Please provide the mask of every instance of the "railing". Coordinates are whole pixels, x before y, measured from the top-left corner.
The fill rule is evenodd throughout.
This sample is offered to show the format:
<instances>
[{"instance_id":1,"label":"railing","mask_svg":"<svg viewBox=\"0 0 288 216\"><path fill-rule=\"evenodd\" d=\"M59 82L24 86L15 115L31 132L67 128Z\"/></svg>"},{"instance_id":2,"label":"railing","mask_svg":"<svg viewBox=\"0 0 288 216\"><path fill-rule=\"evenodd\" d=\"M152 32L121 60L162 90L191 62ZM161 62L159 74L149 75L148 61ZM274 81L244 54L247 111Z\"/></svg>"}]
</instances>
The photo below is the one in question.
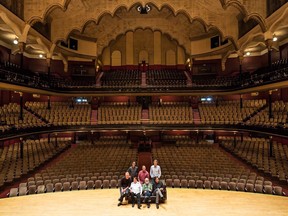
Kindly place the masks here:
<instances>
[{"instance_id":1,"label":"railing","mask_svg":"<svg viewBox=\"0 0 288 216\"><path fill-rule=\"evenodd\" d=\"M286 81L288 78L288 65L286 67L269 72L263 73L253 74L249 77L245 78L241 81L239 77L234 77L232 81L227 79L227 82L216 84L218 83L209 84L209 82L202 84L198 84L192 81L192 86L185 86L181 85L177 86L171 85L172 86L167 85L155 86L149 85L143 86L139 85L125 86L97 86L94 84L85 86L71 85L71 82L66 82L54 77L49 81L47 77L39 75L25 75L18 73L12 71L4 68L0 68L0 80L1 82L25 86L41 89L57 91L92 91L113 91L120 92L118 91L134 92L165 91L169 90L174 91L191 91L189 90L214 91L212 90L222 91L244 89L250 87L260 86L266 84L282 81Z\"/></svg>"}]
</instances>

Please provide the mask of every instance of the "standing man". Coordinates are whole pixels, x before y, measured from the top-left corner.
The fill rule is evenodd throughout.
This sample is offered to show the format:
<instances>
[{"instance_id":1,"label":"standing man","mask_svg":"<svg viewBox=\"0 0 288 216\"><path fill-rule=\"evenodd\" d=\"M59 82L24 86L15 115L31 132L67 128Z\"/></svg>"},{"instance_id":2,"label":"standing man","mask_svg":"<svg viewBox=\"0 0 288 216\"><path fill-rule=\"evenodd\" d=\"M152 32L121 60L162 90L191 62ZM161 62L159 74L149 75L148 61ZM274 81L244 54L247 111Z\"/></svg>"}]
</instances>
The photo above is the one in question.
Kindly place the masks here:
<instances>
[{"instance_id":1,"label":"standing man","mask_svg":"<svg viewBox=\"0 0 288 216\"><path fill-rule=\"evenodd\" d=\"M123 198L125 197L127 198L130 192L130 189L129 188L131 184L131 180L129 172L126 172L124 177L121 179L120 186L120 198L117 200L119 201L118 206L122 205Z\"/></svg>"},{"instance_id":2,"label":"standing man","mask_svg":"<svg viewBox=\"0 0 288 216\"><path fill-rule=\"evenodd\" d=\"M144 202L145 204L148 200L147 207L150 208L150 204L151 202L150 198L152 194L153 187L151 183L150 183L148 178L145 178L145 181L143 185L142 184L142 189L144 198Z\"/></svg>"},{"instance_id":3,"label":"standing man","mask_svg":"<svg viewBox=\"0 0 288 216\"><path fill-rule=\"evenodd\" d=\"M151 166L150 170L150 174L152 181L153 185L155 181L156 176L157 177L160 178L161 176L161 169L159 165L158 166L158 161L155 159L152 166Z\"/></svg>"},{"instance_id":4,"label":"standing man","mask_svg":"<svg viewBox=\"0 0 288 216\"><path fill-rule=\"evenodd\" d=\"M133 178L138 176L138 166L137 168L136 163L135 161L132 162L132 166L129 167L127 171L127 173L128 171L131 177L131 182L133 179Z\"/></svg>"},{"instance_id":5,"label":"standing man","mask_svg":"<svg viewBox=\"0 0 288 216\"><path fill-rule=\"evenodd\" d=\"M143 164L142 169L143 170L139 171L138 176L139 181L142 185L143 184L145 179L148 178L149 180L149 174L147 170L146 171L146 166L144 165Z\"/></svg>"},{"instance_id":6,"label":"standing man","mask_svg":"<svg viewBox=\"0 0 288 216\"><path fill-rule=\"evenodd\" d=\"M162 200L164 197L163 192L164 194L164 189L165 189L163 184L159 179L157 176L155 179L155 181L153 185L153 195L156 195L156 208L159 209L159 198L160 196Z\"/></svg>"},{"instance_id":7,"label":"standing man","mask_svg":"<svg viewBox=\"0 0 288 216\"><path fill-rule=\"evenodd\" d=\"M130 187L132 202L132 207L134 207L135 203L135 196L137 199L138 209L142 208L141 207L141 203L140 205L141 201L142 187L140 183L140 181L139 183L137 177L134 177Z\"/></svg>"}]
</instances>

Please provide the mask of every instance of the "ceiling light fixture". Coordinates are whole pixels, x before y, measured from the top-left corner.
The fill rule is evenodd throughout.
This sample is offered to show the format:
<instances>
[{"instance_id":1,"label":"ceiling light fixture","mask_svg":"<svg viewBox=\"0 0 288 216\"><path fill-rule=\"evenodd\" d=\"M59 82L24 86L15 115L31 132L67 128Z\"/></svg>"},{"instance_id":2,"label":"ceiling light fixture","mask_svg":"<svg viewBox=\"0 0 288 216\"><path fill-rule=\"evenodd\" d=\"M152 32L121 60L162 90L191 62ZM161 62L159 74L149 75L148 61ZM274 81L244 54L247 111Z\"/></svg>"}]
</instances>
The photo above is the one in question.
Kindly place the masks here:
<instances>
[{"instance_id":1,"label":"ceiling light fixture","mask_svg":"<svg viewBox=\"0 0 288 216\"><path fill-rule=\"evenodd\" d=\"M43 54L39 54L39 57L42 58L43 58Z\"/></svg>"},{"instance_id":2,"label":"ceiling light fixture","mask_svg":"<svg viewBox=\"0 0 288 216\"><path fill-rule=\"evenodd\" d=\"M246 56L250 56L251 54L252 53L248 52L247 51Z\"/></svg>"},{"instance_id":3,"label":"ceiling light fixture","mask_svg":"<svg viewBox=\"0 0 288 216\"><path fill-rule=\"evenodd\" d=\"M19 42L17 37L13 40L13 44L17 45Z\"/></svg>"},{"instance_id":4,"label":"ceiling light fixture","mask_svg":"<svg viewBox=\"0 0 288 216\"><path fill-rule=\"evenodd\" d=\"M137 11L141 13L139 14L148 14L148 13L151 9L151 8L147 3L144 7L141 5L140 4L137 8Z\"/></svg>"},{"instance_id":5,"label":"ceiling light fixture","mask_svg":"<svg viewBox=\"0 0 288 216\"><path fill-rule=\"evenodd\" d=\"M274 34L273 38L273 42L276 42L278 39Z\"/></svg>"}]
</instances>

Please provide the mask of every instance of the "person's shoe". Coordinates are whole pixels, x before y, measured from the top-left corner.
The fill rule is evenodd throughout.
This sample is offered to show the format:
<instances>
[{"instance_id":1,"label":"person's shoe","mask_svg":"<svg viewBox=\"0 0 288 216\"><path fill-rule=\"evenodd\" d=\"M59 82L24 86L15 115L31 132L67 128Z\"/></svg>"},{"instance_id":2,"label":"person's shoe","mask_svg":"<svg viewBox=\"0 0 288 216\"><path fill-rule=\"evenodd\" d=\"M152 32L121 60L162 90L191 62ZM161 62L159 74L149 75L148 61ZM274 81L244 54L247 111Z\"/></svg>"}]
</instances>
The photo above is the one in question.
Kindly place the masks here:
<instances>
[{"instance_id":1,"label":"person's shoe","mask_svg":"<svg viewBox=\"0 0 288 216\"><path fill-rule=\"evenodd\" d=\"M119 198L118 201L121 202L121 198Z\"/></svg>"},{"instance_id":2,"label":"person's shoe","mask_svg":"<svg viewBox=\"0 0 288 216\"><path fill-rule=\"evenodd\" d=\"M122 202L119 202L118 205L118 207L122 205Z\"/></svg>"},{"instance_id":3,"label":"person's shoe","mask_svg":"<svg viewBox=\"0 0 288 216\"><path fill-rule=\"evenodd\" d=\"M156 204L156 208L159 209L159 204Z\"/></svg>"},{"instance_id":4,"label":"person's shoe","mask_svg":"<svg viewBox=\"0 0 288 216\"><path fill-rule=\"evenodd\" d=\"M132 203L132 204L133 209L135 204L133 203Z\"/></svg>"},{"instance_id":5,"label":"person's shoe","mask_svg":"<svg viewBox=\"0 0 288 216\"><path fill-rule=\"evenodd\" d=\"M143 205L138 205L138 209L141 209L141 206Z\"/></svg>"},{"instance_id":6,"label":"person's shoe","mask_svg":"<svg viewBox=\"0 0 288 216\"><path fill-rule=\"evenodd\" d=\"M150 203L149 204L148 202L147 207L150 208Z\"/></svg>"}]
</instances>

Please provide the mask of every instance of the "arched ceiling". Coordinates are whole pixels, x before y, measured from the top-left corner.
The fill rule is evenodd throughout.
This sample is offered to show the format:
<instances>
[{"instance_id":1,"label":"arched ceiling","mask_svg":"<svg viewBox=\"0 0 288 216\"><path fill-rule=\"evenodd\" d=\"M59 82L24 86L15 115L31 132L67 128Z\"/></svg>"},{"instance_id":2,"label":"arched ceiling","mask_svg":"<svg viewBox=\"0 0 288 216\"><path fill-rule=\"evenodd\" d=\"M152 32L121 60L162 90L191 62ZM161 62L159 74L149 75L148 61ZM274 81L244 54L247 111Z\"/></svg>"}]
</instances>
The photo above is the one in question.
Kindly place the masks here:
<instances>
[{"instance_id":1,"label":"arched ceiling","mask_svg":"<svg viewBox=\"0 0 288 216\"><path fill-rule=\"evenodd\" d=\"M127 11L126 7L119 7L112 17L109 13L104 14L97 22L93 20L86 22L81 32L77 30L73 32L73 36L83 36L97 39L98 54L101 54L104 47L108 46L110 41L116 39L118 35L140 28L149 28L155 31L161 31L177 41L179 45L184 47L187 53L190 53L190 41L193 39L207 37L207 35L214 35L219 34L216 28L206 29L205 23L204 23L197 19L191 21L187 15L183 13L179 13L175 16L170 7L164 7L160 10L158 10L153 6L152 9L147 15L141 15L136 9L136 5Z\"/></svg>"},{"instance_id":2,"label":"arched ceiling","mask_svg":"<svg viewBox=\"0 0 288 216\"><path fill-rule=\"evenodd\" d=\"M47 0L43 1L35 0L24 0L24 25L18 27L23 32L16 31L13 27L12 30L18 37L24 35L23 30L25 25L32 26L38 22L49 23L51 35L51 44L56 44L60 41L65 41L70 35L90 39L97 41L97 53L99 56L104 47L108 46L110 42L129 31L133 31L139 28L143 29L148 28L154 31L157 30L168 35L180 45L185 48L186 53L190 53L191 41L201 38L210 37L217 34L221 36L222 40L228 38L232 45L227 47L222 56L238 51L243 52L248 49L257 51L265 49L266 32L279 34L282 39L287 37L287 18L288 10L283 10L283 16L279 16L271 22L267 20L267 0L199 0L195 1L189 0L161 0L153 1L111 0ZM259 25L256 30L249 34L249 36L238 39L238 25L239 17L243 18L245 22L251 19L255 20ZM0 24L0 33L7 33L5 40L10 41L13 34L9 36L9 29L4 25L9 25L0 12L0 20L4 18L4 22ZM140 15L136 8L136 6L150 4L152 10L146 15ZM58 48L49 51L59 52ZM31 45L29 50L38 46ZM283 7L287 8L288 3Z\"/></svg>"}]
</instances>

